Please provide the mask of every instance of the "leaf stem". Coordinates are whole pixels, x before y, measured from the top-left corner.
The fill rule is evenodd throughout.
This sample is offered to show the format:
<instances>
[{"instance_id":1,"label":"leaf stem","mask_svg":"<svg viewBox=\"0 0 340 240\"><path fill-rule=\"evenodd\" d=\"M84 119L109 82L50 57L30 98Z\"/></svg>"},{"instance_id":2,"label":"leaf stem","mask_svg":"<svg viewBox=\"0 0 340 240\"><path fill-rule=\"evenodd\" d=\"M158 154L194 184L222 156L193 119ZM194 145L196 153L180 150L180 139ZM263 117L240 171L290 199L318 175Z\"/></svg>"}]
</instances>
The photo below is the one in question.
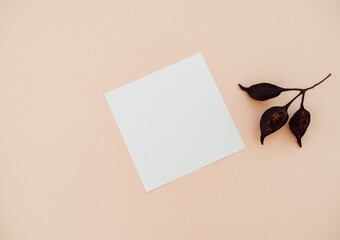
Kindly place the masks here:
<instances>
[{"instance_id":1,"label":"leaf stem","mask_svg":"<svg viewBox=\"0 0 340 240\"><path fill-rule=\"evenodd\" d=\"M284 91L300 91L303 89L299 88L284 88L283 92Z\"/></svg>"},{"instance_id":2,"label":"leaf stem","mask_svg":"<svg viewBox=\"0 0 340 240\"><path fill-rule=\"evenodd\" d=\"M294 97L291 101L286 104L285 107L288 108L296 99L297 98L301 95L302 95L302 97L300 107L303 107L304 100L306 91L310 90L311 89L312 89L317 86L323 82L332 75L331 74L331 73L329 74L323 79L319 82L308 88L303 89L295 88L289 88L285 89L285 91L296 90L296 91L300 91L300 93Z\"/></svg>"},{"instance_id":3,"label":"leaf stem","mask_svg":"<svg viewBox=\"0 0 340 240\"><path fill-rule=\"evenodd\" d=\"M326 77L319 82L308 88L303 89L301 88L284 88L283 92L284 91L299 91L302 92L300 93L305 92L309 90L312 89L317 86L323 82L331 76L331 73L329 73Z\"/></svg>"},{"instance_id":4,"label":"leaf stem","mask_svg":"<svg viewBox=\"0 0 340 240\"><path fill-rule=\"evenodd\" d=\"M291 101L286 104L285 106L288 110L288 108L291 104L291 103L295 101L296 97L297 98L302 94L303 94L301 90L300 93L294 97Z\"/></svg>"},{"instance_id":5,"label":"leaf stem","mask_svg":"<svg viewBox=\"0 0 340 240\"><path fill-rule=\"evenodd\" d=\"M331 73L329 73L326 77L319 82L308 88L304 89L304 91L308 91L308 90L312 89L317 86L323 82L331 76Z\"/></svg>"},{"instance_id":6,"label":"leaf stem","mask_svg":"<svg viewBox=\"0 0 340 240\"><path fill-rule=\"evenodd\" d=\"M302 96L300 107L301 108L305 107L303 106L305 95L305 91L303 91Z\"/></svg>"}]
</instances>

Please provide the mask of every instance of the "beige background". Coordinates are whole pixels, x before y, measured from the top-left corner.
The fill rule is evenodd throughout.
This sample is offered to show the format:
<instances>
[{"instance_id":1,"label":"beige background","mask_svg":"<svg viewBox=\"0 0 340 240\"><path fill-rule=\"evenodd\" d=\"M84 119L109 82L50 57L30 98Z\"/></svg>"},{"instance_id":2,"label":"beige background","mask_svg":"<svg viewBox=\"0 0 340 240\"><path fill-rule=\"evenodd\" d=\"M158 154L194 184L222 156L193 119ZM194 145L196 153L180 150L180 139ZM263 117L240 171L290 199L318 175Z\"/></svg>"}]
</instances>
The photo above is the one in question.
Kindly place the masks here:
<instances>
[{"instance_id":1,"label":"beige background","mask_svg":"<svg viewBox=\"0 0 340 240\"><path fill-rule=\"evenodd\" d=\"M340 135L339 114L340 26L340 0L334 0L243 1L229 0L150 0L34 1L0 0L0 240L123 240L127 239L166 240L172 239L189 240L211 239L252 240L340 240ZM103 95L104 93L200 51L202 52L247 147L242 151L186 176L149 193L145 192ZM237 83L251 84L263 81L269 81L285 87L307 87L322 79L331 71L332 77L306 96L306 108L312 113L312 123L303 140L304 147L300 149L287 126L267 139L264 146L260 146L258 123L262 112L273 105L286 103L296 93L287 93L274 100L266 102L253 101L237 88ZM297 107L297 101L290 109L291 115Z\"/></svg>"}]
</instances>

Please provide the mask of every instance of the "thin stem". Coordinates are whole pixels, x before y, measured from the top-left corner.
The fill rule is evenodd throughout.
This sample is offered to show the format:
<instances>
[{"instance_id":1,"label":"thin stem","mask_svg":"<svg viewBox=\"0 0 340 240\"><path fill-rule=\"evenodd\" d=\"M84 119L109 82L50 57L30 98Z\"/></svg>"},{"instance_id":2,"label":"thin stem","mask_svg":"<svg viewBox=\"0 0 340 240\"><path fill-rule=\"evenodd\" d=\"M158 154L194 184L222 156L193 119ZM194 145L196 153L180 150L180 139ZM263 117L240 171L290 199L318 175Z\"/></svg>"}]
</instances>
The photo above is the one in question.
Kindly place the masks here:
<instances>
[{"instance_id":1,"label":"thin stem","mask_svg":"<svg viewBox=\"0 0 340 240\"><path fill-rule=\"evenodd\" d=\"M314 85L311 87L304 89L306 91L312 89L317 86L323 82L331 76L331 73L329 73L326 77L319 82Z\"/></svg>"},{"instance_id":2,"label":"thin stem","mask_svg":"<svg viewBox=\"0 0 340 240\"><path fill-rule=\"evenodd\" d=\"M301 108L303 108L303 106L305 95L305 91L303 91L302 96L300 107Z\"/></svg>"},{"instance_id":3,"label":"thin stem","mask_svg":"<svg viewBox=\"0 0 340 240\"><path fill-rule=\"evenodd\" d=\"M302 91L297 95L289 102L284 106L287 108L291 105L291 103L295 101L296 97L297 99L302 93L303 95Z\"/></svg>"},{"instance_id":4,"label":"thin stem","mask_svg":"<svg viewBox=\"0 0 340 240\"><path fill-rule=\"evenodd\" d=\"M308 88L303 89L299 88L284 88L283 92L284 91L301 91L299 92L307 91L311 89L312 89L317 86L323 82L331 76L331 73L329 74L323 79L319 82Z\"/></svg>"},{"instance_id":5,"label":"thin stem","mask_svg":"<svg viewBox=\"0 0 340 240\"><path fill-rule=\"evenodd\" d=\"M303 89L297 88L284 88L283 92L284 91L300 91Z\"/></svg>"},{"instance_id":6,"label":"thin stem","mask_svg":"<svg viewBox=\"0 0 340 240\"><path fill-rule=\"evenodd\" d=\"M302 99L301 102L300 107L303 107L304 100L306 91L310 90L311 89L312 89L317 86L323 82L332 75L330 74L332 73L329 74L323 79L319 82L315 84L311 87L304 89L293 88L285 89L285 91L293 90L297 90L301 92L300 93L294 97L291 101L286 104L285 107L288 108L291 104L291 103L295 101L295 99L299 97L301 95L302 95Z\"/></svg>"}]
</instances>

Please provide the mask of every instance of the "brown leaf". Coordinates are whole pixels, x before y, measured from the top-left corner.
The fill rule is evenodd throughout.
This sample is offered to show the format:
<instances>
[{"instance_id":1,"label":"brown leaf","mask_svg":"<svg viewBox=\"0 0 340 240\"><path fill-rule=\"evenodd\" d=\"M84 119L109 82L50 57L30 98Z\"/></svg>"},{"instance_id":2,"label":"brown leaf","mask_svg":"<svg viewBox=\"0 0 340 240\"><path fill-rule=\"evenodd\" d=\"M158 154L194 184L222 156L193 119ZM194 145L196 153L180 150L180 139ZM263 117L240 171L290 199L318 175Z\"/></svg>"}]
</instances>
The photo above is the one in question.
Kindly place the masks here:
<instances>
[{"instance_id":1,"label":"brown leaf","mask_svg":"<svg viewBox=\"0 0 340 240\"><path fill-rule=\"evenodd\" d=\"M276 97L281 94L282 91L285 91L285 89L269 83L261 83L250 86L249 88L243 87L240 83L239 86L242 90L247 92L250 97L256 100L262 101L270 99Z\"/></svg>"},{"instance_id":2,"label":"brown leaf","mask_svg":"<svg viewBox=\"0 0 340 240\"><path fill-rule=\"evenodd\" d=\"M260 122L261 138L260 136L261 144L263 144L264 140L265 137L275 132L285 125L288 120L289 115L287 111L288 107L287 105L285 106L278 106L272 107L265 111L262 116Z\"/></svg>"},{"instance_id":3,"label":"brown leaf","mask_svg":"<svg viewBox=\"0 0 340 240\"><path fill-rule=\"evenodd\" d=\"M289 122L289 126L292 132L296 138L298 143L301 148L302 146L302 144L301 139L305 133L310 123L311 117L311 115L302 105L298 111L294 113L293 117L291 118Z\"/></svg>"}]
</instances>

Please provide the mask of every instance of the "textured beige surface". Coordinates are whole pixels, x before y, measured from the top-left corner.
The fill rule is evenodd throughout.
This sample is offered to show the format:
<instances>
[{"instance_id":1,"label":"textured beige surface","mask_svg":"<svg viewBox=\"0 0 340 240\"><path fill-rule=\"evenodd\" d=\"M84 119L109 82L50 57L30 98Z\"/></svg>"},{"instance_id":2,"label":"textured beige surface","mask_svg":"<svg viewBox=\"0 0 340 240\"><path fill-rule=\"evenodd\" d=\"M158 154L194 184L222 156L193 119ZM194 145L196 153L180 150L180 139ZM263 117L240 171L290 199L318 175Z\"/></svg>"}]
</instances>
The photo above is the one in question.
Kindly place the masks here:
<instances>
[{"instance_id":1,"label":"textured beige surface","mask_svg":"<svg viewBox=\"0 0 340 240\"><path fill-rule=\"evenodd\" d=\"M340 146L339 108L340 32L340 0L237 1L213 0L130 1L126 0L60 1L0 1L0 240L7 240L131 240L135 239L158 240L199 240L203 239L226 240L336 240L340 239ZM200 51L202 52L247 147L242 151L186 176L149 193L145 192L103 95L104 93ZM308 87L326 76L330 71L334 74L331 78L307 94L305 106L312 114L311 125L303 139L304 146L301 150L287 127L269 137L262 147L259 142L258 121L263 111L274 104L285 104L295 93L289 93L269 102L254 102L238 89L237 82L246 85L262 81L268 81L287 87ZM297 101L290 110L291 115L297 107Z\"/></svg>"}]
</instances>

